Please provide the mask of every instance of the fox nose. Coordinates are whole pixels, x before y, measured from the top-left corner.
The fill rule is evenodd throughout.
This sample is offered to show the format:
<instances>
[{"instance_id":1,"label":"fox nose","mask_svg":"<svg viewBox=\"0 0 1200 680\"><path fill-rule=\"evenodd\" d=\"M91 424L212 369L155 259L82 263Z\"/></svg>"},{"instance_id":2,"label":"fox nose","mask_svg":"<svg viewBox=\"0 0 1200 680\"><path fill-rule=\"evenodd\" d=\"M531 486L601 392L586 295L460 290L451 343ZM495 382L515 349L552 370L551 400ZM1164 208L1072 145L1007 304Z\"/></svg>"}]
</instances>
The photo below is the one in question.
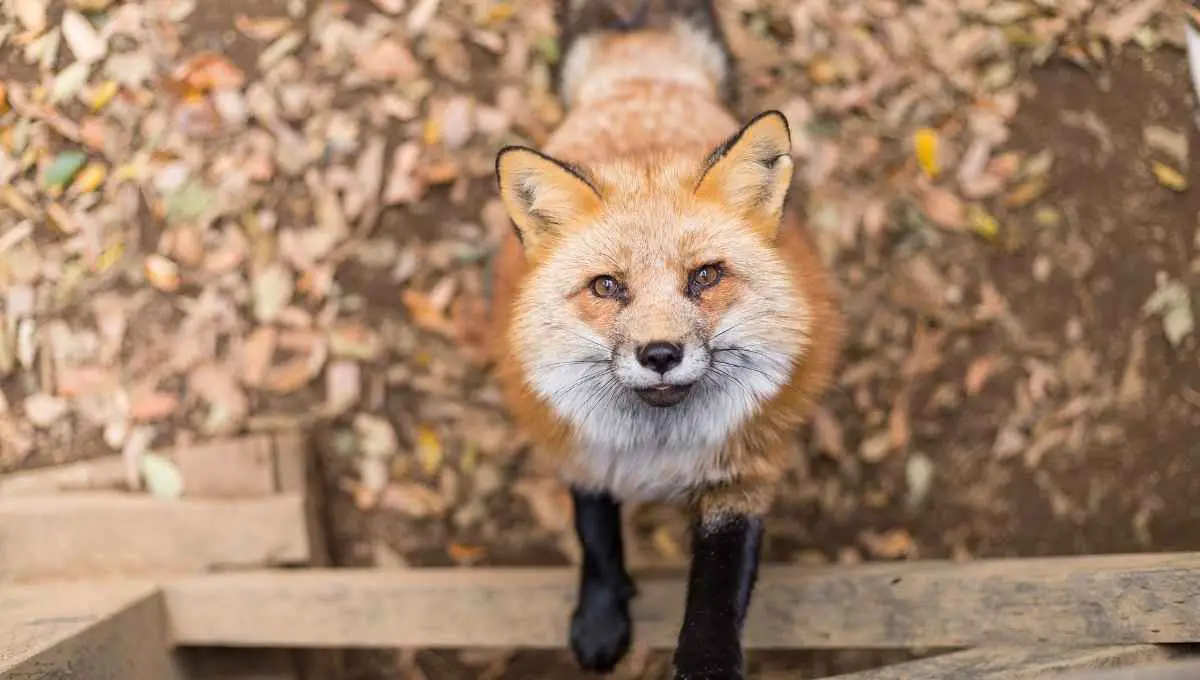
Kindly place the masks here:
<instances>
[{"instance_id":1,"label":"fox nose","mask_svg":"<svg viewBox=\"0 0 1200 680\"><path fill-rule=\"evenodd\" d=\"M680 345L667 342L655 341L642 346L637 350L637 357L640 364L659 373L664 374L681 363L683 354L683 349Z\"/></svg>"}]
</instances>

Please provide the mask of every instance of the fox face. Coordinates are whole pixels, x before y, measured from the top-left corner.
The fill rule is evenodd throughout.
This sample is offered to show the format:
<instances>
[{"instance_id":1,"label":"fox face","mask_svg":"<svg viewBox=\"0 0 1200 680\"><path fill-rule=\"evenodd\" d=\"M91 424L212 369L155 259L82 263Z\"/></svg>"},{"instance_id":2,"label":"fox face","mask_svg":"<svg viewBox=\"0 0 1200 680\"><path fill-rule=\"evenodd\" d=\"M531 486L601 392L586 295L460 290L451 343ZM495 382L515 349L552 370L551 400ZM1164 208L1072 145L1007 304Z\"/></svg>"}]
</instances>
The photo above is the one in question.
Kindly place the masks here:
<instances>
[{"instance_id":1,"label":"fox face","mask_svg":"<svg viewBox=\"0 0 1200 680\"><path fill-rule=\"evenodd\" d=\"M531 269L518 295L510 341L530 388L576 429L594 465L608 466L603 472L610 487L649 484L669 489L693 484L697 475L720 474L708 464L724 442L786 385L806 348L809 307L774 243L792 174L789 131L781 113L762 114L705 158L666 156L650 161L617 161L579 169L525 148L506 148L497 159L501 196L524 247Z\"/></svg>"}]
</instances>

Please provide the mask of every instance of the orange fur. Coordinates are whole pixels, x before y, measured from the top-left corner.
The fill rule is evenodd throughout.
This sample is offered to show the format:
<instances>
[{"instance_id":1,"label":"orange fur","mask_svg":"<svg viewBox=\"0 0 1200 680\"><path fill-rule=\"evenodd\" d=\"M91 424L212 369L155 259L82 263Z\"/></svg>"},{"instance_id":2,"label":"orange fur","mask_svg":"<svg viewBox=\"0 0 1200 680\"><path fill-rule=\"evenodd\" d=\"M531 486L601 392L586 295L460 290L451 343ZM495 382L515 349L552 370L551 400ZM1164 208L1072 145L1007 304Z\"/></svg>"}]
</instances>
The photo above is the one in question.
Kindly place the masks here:
<instances>
[{"instance_id":1,"label":"orange fur","mask_svg":"<svg viewBox=\"0 0 1200 680\"><path fill-rule=\"evenodd\" d=\"M791 177L790 157L785 152L774 166L755 156L775 149L788 134L782 118L765 120L747 129L726 155L706 168L705 157L740 128L717 98L715 77L677 31L643 31L633 35L608 37L589 47L588 66L568 88L574 107L543 149L549 158L578 165L578 175L548 166L529 152L502 153L498 164L506 207L523 234L524 244L515 231L505 237L496 256L492 323L497 376L511 415L544 455L555 456L571 483L594 487L606 484L578 455L580 430L533 388L526 366L531 342L551 342L518 330L521 323L533 324L549 305L561 305L600 337L624 322L618 337L642 343L691 333L710 334L729 311L753 302L756 263L737 260L744 248L760 248L779 262L779 289L793 292L807 312L775 329L770 318L754 321L768 326L763 332L797 350L786 380L704 462L698 477L711 482L696 484L687 494L706 518L767 511L780 477L791 462L793 434L830 383L841 347L843 327L830 277L794 212L780 209ZM726 279L695 297L696 314L680 317L670 297L654 298L647 290L685 287L689 271L717 257L733 261ZM580 274L569 293L556 296L537 289L531 282L549 259L569 247L579 252ZM622 300L595 297L585 285L589 277L618 272L629 284L636 303L627 311ZM514 189L520 169L533 187L527 196ZM530 217L521 198L550 207ZM657 56L653 70L628 68L631 63L646 64L646 54ZM707 220L736 226L692 229L691 224ZM592 241L606 256L589 258ZM604 227L587 226L602 219Z\"/></svg>"}]
</instances>

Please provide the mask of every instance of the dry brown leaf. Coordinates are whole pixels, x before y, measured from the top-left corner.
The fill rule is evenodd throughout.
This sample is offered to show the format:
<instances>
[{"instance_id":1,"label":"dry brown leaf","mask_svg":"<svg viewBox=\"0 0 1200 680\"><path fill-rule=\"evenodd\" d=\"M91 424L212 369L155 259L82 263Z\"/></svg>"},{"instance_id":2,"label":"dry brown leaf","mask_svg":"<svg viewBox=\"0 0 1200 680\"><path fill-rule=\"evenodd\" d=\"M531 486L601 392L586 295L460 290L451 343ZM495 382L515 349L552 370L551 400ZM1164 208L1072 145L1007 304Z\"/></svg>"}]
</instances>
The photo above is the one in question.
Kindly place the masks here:
<instances>
[{"instance_id":1,"label":"dry brown leaf","mask_svg":"<svg viewBox=\"0 0 1200 680\"><path fill-rule=\"evenodd\" d=\"M385 486L380 495L378 501L379 506L385 509L393 510L410 517L421 518L436 516L445 512L447 508L447 502L436 492L423 485L415 483L393 483Z\"/></svg>"},{"instance_id":2,"label":"dry brown leaf","mask_svg":"<svg viewBox=\"0 0 1200 680\"><path fill-rule=\"evenodd\" d=\"M413 81L421 76L421 68L411 51L398 41L390 38L383 38L357 54L355 60L358 71L371 80Z\"/></svg>"},{"instance_id":3,"label":"dry brown leaf","mask_svg":"<svg viewBox=\"0 0 1200 680\"><path fill-rule=\"evenodd\" d=\"M110 369L97 366L66 366L59 369L56 375L56 392L59 397L74 398L107 390L117 386L117 375Z\"/></svg>"},{"instance_id":4,"label":"dry brown leaf","mask_svg":"<svg viewBox=\"0 0 1200 680\"><path fill-rule=\"evenodd\" d=\"M135 388L130 394L129 411L129 416L135 423L145 423L161 421L170 418L177 410L179 406L179 400L175 395L157 390L151 387Z\"/></svg>"},{"instance_id":5,"label":"dry brown leaf","mask_svg":"<svg viewBox=\"0 0 1200 680\"><path fill-rule=\"evenodd\" d=\"M946 229L957 230L964 228L966 223L966 210L962 201L949 190L941 187L929 187L923 192L922 201L922 209L931 222L938 226Z\"/></svg>"},{"instance_id":6,"label":"dry brown leaf","mask_svg":"<svg viewBox=\"0 0 1200 680\"><path fill-rule=\"evenodd\" d=\"M384 190L382 200L385 205L392 205L410 203L418 200L424 195L425 187L417 173L421 157L421 149L420 144L414 141L408 141L398 146L393 153L392 164Z\"/></svg>"},{"instance_id":7,"label":"dry brown leaf","mask_svg":"<svg viewBox=\"0 0 1200 680\"><path fill-rule=\"evenodd\" d=\"M894 559L904 557L915 557L918 552L917 545L906 529L893 529L882 533L871 531L864 531L859 538L860 542L873 557L881 559Z\"/></svg>"},{"instance_id":8,"label":"dry brown leaf","mask_svg":"<svg viewBox=\"0 0 1200 680\"><path fill-rule=\"evenodd\" d=\"M240 375L242 382L248 386L257 387L261 385L271 365L274 354L278 336L277 330L270 326L258 327L248 335L243 343L242 350Z\"/></svg>"},{"instance_id":9,"label":"dry brown leaf","mask_svg":"<svg viewBox=\"0 0 1200 680\"><path fill-rule=\"evenodd\" d=\"M173 73L174 80L192 92L206 93L211 90L238 89L245 83L245 75L243 71L222 55L209 51L204 51L193 56L178 66Z\"/></svg>"},{"instance_id":10,"label":"dry brown leaf","mask_svg":"<svg viewBox=\"0 0 1200 680\"><path fill-rule=\"evenodd\" d=\"M84 17L80 13L73 10L66 10L63 15L61 25L62 35L67 45L78 61L83 62L93 62L101 59L106 56L108 48L107 44Z\"/></svg>"},{"instance_id":11,"label":"dry brown leaf","mask_svg":"<svg viewBox=\"0 0 1200 680\"><path fill-rule=\"evenodd\" d=\"M358 403L361 398L361 372L359 364L355 361L339 360L330 363L326 371L326 405L329 412L334 415L343 413Z\"/></svg>"},{"instance_id":12,"label":"dry brown leaf","mask_svg":"<svg viewBox=\"0 0 1200 680\"><path fill-rule=\"evenodd\" d=\"M911 438L910 407L910 388L905 388L897 396L893 404L888 417L888 427L889 443L891 450L902 450L907 446Z\"/></svg>"},{"instance_id":13,"label":"dry brown leaf","mask_svg":"<svg viewBox=\"0 0 1200 680\"><path fill-rule=\"evenodd\" d=\"M973 396L978 394L983 388L989 379L997 370L1003 366L1003 358L997 355L986 355L975 360L969 365L964 378L964 389L967 395Z\"/></svg>"},{"instance_id":14,"label":"dry brown leaf","mask_svg":"<svg viewBox=\"0 0 1200 680\"><path fill-rule=\"evenodd\" d=\"M815 444L818 450L823 452L836 460L844 458L846 454L843 429L831 411L821 406L814 408L810 416Z\"/></svg>"},{"instance_id":15,"label":"dry brown leaf","mask_svg":"<svg viewBox=\"0 0 1200 680\"><path fill-rule=\"evenodd\" d=\"M181 280L177 265L172 261L160 255L155 254L147 257L144 264L144 271L147 279L152 286L161 291L170 293L178 290Z\"/></svg>"},{"instance_id":16,"label":"dry brown leaf","mask_svg":"<svg viewBox=\"0 0 1200 680\"><path fill-rule=\"evenodd\" d=\"M233 372L225 366L212 362L206 362L195 367L188 374L188 389L208 405L208 412L204 424L204 429L211 434L228 433L239 427L249 413L249 403L246 395L238 384Z\"/></svg>"}]
</instances>

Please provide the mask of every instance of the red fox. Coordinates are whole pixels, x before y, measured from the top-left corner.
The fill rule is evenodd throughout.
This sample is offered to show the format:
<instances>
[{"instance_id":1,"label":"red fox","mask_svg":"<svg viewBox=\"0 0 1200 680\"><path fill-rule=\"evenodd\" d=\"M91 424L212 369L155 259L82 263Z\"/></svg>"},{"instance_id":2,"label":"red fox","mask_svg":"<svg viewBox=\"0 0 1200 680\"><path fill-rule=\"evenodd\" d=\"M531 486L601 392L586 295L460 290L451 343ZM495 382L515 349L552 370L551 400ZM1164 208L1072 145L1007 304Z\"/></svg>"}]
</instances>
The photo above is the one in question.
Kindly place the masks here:
<instances>
[{"instance_id":1,"label":"red fox","mask_svg":"<svg viewBox=\"0 0 1200 680\"><path fill-rule=\"evenodd\" d=\"M684 619L674 657L675 679L742 678L741 631L757 573L764 516L792 451L789 442L835 371L843 328L829 275L787 203L793 172L790 132L783 114L766 111L740 127L732 112L732 60L711 0L649 0L624 18L603 0L558 0L557 13L564 45L556 84L568 114L541 150L512 146L500 150L496 163L500 197L514 226L497 255L493 306L496 370L509 411L542 454L556 456L572 492L575 525L583 556L578 599L570 624L570 646L583 669L610 672L628 650L632 634L628 606L636 590L624 564L619 512L621 502L651 500L684 502L696 511Z\"/></svg>"}]
</instances>

